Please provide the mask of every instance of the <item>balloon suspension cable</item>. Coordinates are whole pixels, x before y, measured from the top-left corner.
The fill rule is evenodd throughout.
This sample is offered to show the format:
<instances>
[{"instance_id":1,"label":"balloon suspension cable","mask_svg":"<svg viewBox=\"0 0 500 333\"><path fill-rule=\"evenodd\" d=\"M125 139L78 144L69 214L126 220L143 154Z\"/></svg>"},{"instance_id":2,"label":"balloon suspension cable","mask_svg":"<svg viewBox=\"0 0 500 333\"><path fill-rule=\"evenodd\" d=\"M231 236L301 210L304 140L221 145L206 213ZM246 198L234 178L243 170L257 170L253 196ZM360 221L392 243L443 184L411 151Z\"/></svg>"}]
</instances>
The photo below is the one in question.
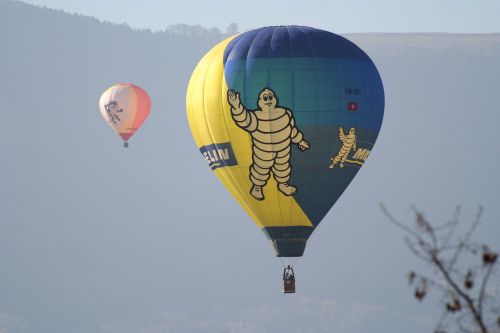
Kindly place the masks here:
<instances>
[{"instance_id":1,"label":"balloon suspension cable","mask_svg":"<svg viewBox=\"0 0 500 333\"><path fill-rule=\"evenodd\" d=\"M301 257L289 257L291 258L286 257L287 260L285 261L282 259L285 257L278 257L284 269L285 268L289 266L292 268L293 268L300 258Z\"/></svg>"},{"instance_id":2,"label":"balloon suspension cable","mask_svg":"<svg viewBox=\"0 0 500 333\"><path fill-rule=\"evenodd\" d=\"M278 257L278 258L281 263L284 269L285 267L286 269L286 265L282 258L283 257Z\"/></svg>"}]
</instances>

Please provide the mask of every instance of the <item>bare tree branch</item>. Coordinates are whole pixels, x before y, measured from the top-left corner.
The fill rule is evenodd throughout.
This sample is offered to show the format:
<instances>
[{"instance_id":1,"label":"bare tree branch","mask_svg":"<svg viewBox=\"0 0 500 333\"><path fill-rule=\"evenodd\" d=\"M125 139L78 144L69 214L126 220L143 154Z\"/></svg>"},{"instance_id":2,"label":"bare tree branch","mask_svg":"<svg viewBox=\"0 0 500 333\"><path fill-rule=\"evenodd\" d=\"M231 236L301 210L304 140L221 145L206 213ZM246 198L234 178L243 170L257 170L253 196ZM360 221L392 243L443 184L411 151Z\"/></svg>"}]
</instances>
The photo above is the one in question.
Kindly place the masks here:
<instances>
[{"instance_id":1,"label":"bare tree branch","mask_svg":"<svg viewBox=\"0 0 500 333\"><path fill-rule=\"evenodd\" d=\"M433 259L434 263L439 269L448 283L451 287L466 303L480 328L482 333L489 333L483 322L483 320L470 296L463 291L452 278L449 273L445 268L439 258L435 257Z\"/></svg>"},{"instance_id":2,"label":"bare tree branch","mask_svg":"<svg viewBox=\"0 0 500 333\"><path fill-rule=\"evenodd\" d=\"M422 212L412 206L415 217L415 227L411 228L394 217L382 203L382 211L389 220L406 233L404 239L412 254L429 265L433 269L433 273L438 279L410 271L409 276L410 286L417 278L419 282L415 286L415 298L420 301L426 296L429 288L435 288L441 291L443 296L441 301L444 311L436 326L435 333L444 333L448 331L447 327L454 325L456 331L467 333L490 333L499 332L500 328L500 290L499 286L493 286L497 289L490 289L489 285L496 268L498 255L486 246L470 240L481 220L483 208L479 207L474 220L467 230L463 238L455 237L455 233L459 224L460 206L456 208L450 221L435 227L427 220ZM470 262L464 267L464 255L471 256L480 262L476 264ZM474 281L479 275L481 282L475 287Z\"/></svg>"},{"instance_id":3,"label":"bare tree branch","mask_svg":"<svg viewBox=\"0 0 500 333\"><path fill-rule=\"evenodd\" d=\"M480 315L482 315L483 311L483 304L485 293L485 289L492 272L494 267L493 265L488 265L486 269L487 269L487 271L482 281L478 300L478 310Z\"/></svg>"},{"instance_id":4,"label":"bare tree branch","mask_svg":"<svg viewBox=\"0 0 500 333\"><path fill-rule=\"evenodd\" d=\"M444 225L442 229L444 229L448 228L449 229L444 239L442 248L443 247L447 247L450 240L450 239L454 233L456 228L457 227L459 222L459 218L461 211L460 206L457 206L454 214L451 221L445 225ZM442 228L438 229L441 230L441 229Z\"/></svg>"},{"instance_id":5,"label":"bare tree branch","mask_svg":"<svg viewBox=\"0 0 500 333\"><path fill-rule=\"evenodd\" d=\"M483 207L479 205L478 211L476 215L476 217L474 221L471 225L465 237L459 244L459 246L456 251L455 254L451 260L448 268L452 268L455 264L463 248L469 241L477 226L480 222L482 215L483 211Z\"/></svg>"}]
</instances>

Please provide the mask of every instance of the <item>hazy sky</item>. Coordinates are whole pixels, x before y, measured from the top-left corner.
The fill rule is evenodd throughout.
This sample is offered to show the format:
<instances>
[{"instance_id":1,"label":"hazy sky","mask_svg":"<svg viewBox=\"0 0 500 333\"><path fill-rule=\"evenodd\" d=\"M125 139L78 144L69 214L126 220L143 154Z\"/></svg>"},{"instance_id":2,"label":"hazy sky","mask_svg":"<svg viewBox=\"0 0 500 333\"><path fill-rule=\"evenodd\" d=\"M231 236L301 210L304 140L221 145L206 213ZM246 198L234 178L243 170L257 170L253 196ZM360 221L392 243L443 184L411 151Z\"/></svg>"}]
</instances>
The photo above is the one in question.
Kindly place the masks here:
<instances>
[{"instance_id":1,"label":"hazy sky","mask_svg":"<svg viewBox=\"0 0 500 333\"><path fill-rule=\"evenodd\" d=\"M269 1L259 0L230 2L221 0L201 1L144 0L102 1L98 0L29 0L25 2L92 16L118 23L125 22L134 27L148 28L156 30L163 29L168 25L177 23L198 24L208 27L216 27L224 31L230 22L237 22L242 30L266 25L293 24L314 26L341 33L356 32L500 32L500 21L497 16L500 11L500 1L496 0L469 1L459 0L423 0L417 1L383 0L376 1L364 0L352 1L342 0L307 0Z\"/></svg>"},{"instance_id":2,"label":"hazy sky","mask_svg":"<svg viewBox=\"0 0 500 333\"><path fill-rule=\"evenodd\" d=\"M127 28L15 2L0 0L0 281L0 333L304 333L431 333L444 307L435 288L423 302L416 302L404 276L411 269L424 274L428 270L408 251L401 232L384 217L378 203L385 202L392 213L404 222L413 222L412 203L434 223L447 222L458 203L463 206L462 222L466 225L473 220L479 203L485 206L484 218L474 239L498 249L500 230L500 176L498 89L500 83L500 35L413 34L357 34L346 36L368 53L378 67L384 84L386 106L382 130L368 161L311 237L305 255L296 265L297 295L281 294L282 267L261 231L212 173L193 142L186 117L185 90L195 64L223 35L205 32L191 38L169 33L135 32ZM231 6L210 2L189 15L187 1L171 4L158 0L128 1L52 1L37 3L135 26L158 28L174 23L200 24L225 29L229 22L237 22L243 29L264 24L296 23L313 25L339 32L374 31L492 31L498 11L492 2L482 1L483 7L462 6L445 15L445 6L433 9L429 1L420 2L417 9L405 4L398 15L389 2L378 2L378 10L345 0L339 12L333 5L292 5L290 11L277 14L276 5L253 2L254 13L246 13L239 2ZM133 82L144 88L152 98L152 112L127 149L99 115L98 102L102 91L116 82ZM386 13L386 17L374 17L376 12ZM500 281L495 274L495 289Z\"/></svg>"}]
</instances>

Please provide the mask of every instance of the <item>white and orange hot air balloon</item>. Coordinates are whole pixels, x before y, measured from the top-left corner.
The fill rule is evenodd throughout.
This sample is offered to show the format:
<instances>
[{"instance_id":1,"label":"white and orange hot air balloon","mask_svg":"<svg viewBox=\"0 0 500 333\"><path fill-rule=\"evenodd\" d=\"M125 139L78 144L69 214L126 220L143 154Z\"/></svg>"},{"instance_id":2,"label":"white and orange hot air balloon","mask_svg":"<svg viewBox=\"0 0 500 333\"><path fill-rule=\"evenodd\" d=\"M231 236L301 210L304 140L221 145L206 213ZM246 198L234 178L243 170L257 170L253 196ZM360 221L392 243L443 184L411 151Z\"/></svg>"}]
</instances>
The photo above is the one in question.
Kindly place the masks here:
<instances>
[{"instance_id":1,"label":"white and orange hot air balloon","mask_svg":"<svg viewBox=\"0 0 500 333\"><path fill-rule=\"evenodd\" d=\"M147 117L149 113L151 105L150 97L142 88L130 83L119 83L108 88L102 95L99 102L100 112L104 119L124 141L124 147L128 147L128 141L140 127Z\"/></svg>"}]
</instances>

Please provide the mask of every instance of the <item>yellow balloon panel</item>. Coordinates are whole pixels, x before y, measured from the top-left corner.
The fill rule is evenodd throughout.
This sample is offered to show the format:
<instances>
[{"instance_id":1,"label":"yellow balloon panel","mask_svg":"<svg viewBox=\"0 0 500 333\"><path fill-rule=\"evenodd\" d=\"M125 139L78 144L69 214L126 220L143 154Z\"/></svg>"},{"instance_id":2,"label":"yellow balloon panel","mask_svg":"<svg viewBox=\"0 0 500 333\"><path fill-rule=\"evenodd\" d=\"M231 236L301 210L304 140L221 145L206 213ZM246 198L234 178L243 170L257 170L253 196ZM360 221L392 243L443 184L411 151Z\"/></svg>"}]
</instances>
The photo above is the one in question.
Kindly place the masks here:
<instances>
[{"instance_id":1,"label":"yellow balloon panel","mask_svg":"<svg viewBox=\"0 0 500 333\"><path fill-rule=\"evenodd\" d=\"M233 119L230 106L227 99L228 89L224 75L223 53L227 45L235 36L225 40L216 46L205 55L194 70L188 88L186 97L188 121L196 144L219 179L252 218L259 227L314 226L292 196L286 196L278 190L278 183L271 176L265 188L265 200L260 201L255 199L250 193L252 183L249 178L252 161L252 140L249 133L238 127Z\"/></svg>"}]
</instances>

